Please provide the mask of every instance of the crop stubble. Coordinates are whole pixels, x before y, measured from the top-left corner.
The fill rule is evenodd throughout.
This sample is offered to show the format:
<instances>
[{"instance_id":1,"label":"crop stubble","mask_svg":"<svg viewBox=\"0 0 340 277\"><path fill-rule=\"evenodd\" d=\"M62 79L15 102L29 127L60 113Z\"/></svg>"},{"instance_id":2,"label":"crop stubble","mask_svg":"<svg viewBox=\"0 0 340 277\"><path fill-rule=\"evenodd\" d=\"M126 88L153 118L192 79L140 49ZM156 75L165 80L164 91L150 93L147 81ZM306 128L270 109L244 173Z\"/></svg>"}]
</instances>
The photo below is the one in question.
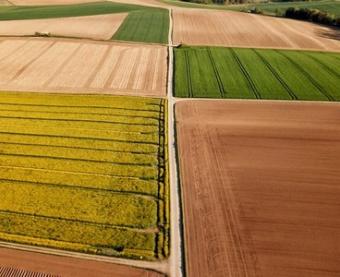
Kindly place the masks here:
<instances>
[{"instance_id":1,"label":"crop stubble","mask_svg":"<svg viewBox=\"0 0 340 277\"><path fill-rule=\"evenodd\" d=\"M135 45L119 43L81 42L74 40L66 40L18 39L6 39L0 41L0 83L2 90L70 92L75 93L102 93L113 94L117 92L121 94L151 96L164 96L166 92L166 60L167 54L166 47L145 45Z\"/></svg>"},{"instance_id":2,"label":"crop stubble","mask_svg":"<svg viewBox=\"0 0 340 277\"><path fill-rule=\"evenodd\" d=\"M340 143L340 130L338 122L340 118L340 106L336 103L316 103L237 101L180 101L176 108L178 124L180 166L184 203L185 218L184 223L188 276L323 276L336 276L340 274L339 257L340 235L338 231L340 212L338 201L340 194L340 175L339 171Z\"/></svg>"},{"instance_id":3,"label":"crop stubble","mask_svg":"<svg viewBox=\"0 0 340 277\"><path fill-rule=\"evenodd\" d=\"M181 43L189 45L203 45L222 46L245 47L274 48L299 49L312 49L319 50L340 51L340 44L338 40L333 39L339 35L339 31L331 28L310 23L287 19L275 18L228 11L193 10L185 9L174 9L173 13L174 23L174 43L177 44Z\"/></svg>"},{"instance_id":4,"label":"crop stubble","mask_svg":"<svg viewBox=\"0 0 340 277\"><path fill-rule=\"evenodd\" d=\"M32 36L36 34L36 32L47 33L51 36L67 37L88 38L102 40L110 40L120 26L123 21L126 17L128 13L122 13L120 14L114 14L90 16L45 19L23 20L18 20L0 21L0 36Z\"/></svg>"}]
</instances>

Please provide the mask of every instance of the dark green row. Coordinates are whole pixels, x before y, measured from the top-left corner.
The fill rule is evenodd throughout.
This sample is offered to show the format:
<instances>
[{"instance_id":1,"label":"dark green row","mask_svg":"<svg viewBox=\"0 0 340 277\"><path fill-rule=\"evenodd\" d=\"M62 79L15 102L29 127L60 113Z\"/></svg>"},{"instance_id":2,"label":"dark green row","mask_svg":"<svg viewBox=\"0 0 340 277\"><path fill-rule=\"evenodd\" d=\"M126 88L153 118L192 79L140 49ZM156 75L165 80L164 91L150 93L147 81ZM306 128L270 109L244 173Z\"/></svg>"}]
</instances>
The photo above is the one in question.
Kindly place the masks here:
<instances>
[{"instance_id":1,"label":"dark green row","mask_svg":"<svg viewBox=\"0 0 340 277\"><path fill-rule=\"evenodd\" d=\"M313 100L336 101L340 100L340 54L315 52L280 50L268 50L229 48L206 47L185 47L175 49L175 96L181 97L222 98L249 99L271 99L294 100Z\"/></svg>"}]
</instances>

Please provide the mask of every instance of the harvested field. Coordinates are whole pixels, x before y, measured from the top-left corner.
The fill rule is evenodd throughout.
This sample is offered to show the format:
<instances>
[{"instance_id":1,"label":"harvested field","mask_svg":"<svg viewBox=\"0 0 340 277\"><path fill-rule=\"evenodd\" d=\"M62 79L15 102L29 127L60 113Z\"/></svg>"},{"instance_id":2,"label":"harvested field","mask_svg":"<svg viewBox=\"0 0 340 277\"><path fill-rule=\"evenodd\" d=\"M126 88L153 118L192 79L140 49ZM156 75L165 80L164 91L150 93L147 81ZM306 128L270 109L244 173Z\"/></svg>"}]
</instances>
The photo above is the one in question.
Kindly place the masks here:
<instances>
[{"instance_id":1,"label":"harvested field","mask_svg":"<svg viewBox=\"0 0 340 277\"><path fill-rule=\"evenodd\" d=\"M0 21L0 36L34 36L37 32L42 33L47 33L51 36L71 37L82 38L87 38L101 40L110 40L126 17L127 13L115 14L91 16L75 17L51 19L20 20Z\"/></svg>"},{"instance_id":2,"label":"harvested field","mask_svg":"<svg viewBox=\"0 0 340 277\"><path fill-rule=\"evenodd\" d=\"M340 42L337 38L340 34L339 30L307 22L303 22L295 20L270 17L227 11L196 10L182 9L174 9L173 13L174 23L174 43L178 44L222 46L245 47L272 48L305 49L340 51Z\"/></svg>"},{"instance_id":3,"label":"harvested field","mask_svg":"<svg viewBox=\"0 0 340 277\"><path fill-rule=\"evenodd\" d=\"M334 277L340 275L340 231L340 209L339 205L340 193L340 104L334 103L247 101L181 101L176 105L176 109L179 144L179 154L185 218L184 223L188 276L213 276L312 277Z\"/></svg>"},{"instance_id":4,"label":"harvested field","mask_svg":"<svg viewBox=\"0 0 340 277\"><path fill-rule=\"evenodd\" d=\"M144 259L153 259L167 256L168 240L168 194L166 163L165 100L160 99L128 97L56 95L44 94L0 93L0 240L58 248L88 253Z\"/></svg>"},{"instance_id":5,"label":"harvested field","mask_svg":"<svg viewBox=\"0 0 340 277\"><path fill-rule=\"evenodd\" d=\"M115 40L159 43L166 44L168 40L169 20L169 11L165 9L126 4L122 3L116 3L107 1L105 2L85 3L81 4L65 5L36 6L32 7L28 6L16 6L2 7L0 10L0 21L44 19L74 17L98 15L111 14L117 14L128 13L128 15L114 37L112 38ZM77 20L73 19L79 25L79 29L84 27L80 22L87 21L81 19ZM110 35L117 29L116 23L109 32ZM94 29L101 29L101 25L93 26ZM18 24L26 24L24 23L13 23L14 27ZM92 25L89 21L86 26ZM63 25L61 30L65 32ZM84 35L84 31L80 34ZM56 29L59 33L59 28ZM104 31L100 30L100 33Z\"/></svg>"},{"instance_id":6,"label":"harvested field","mask_svg":"<svg viewBox=\"0 0 340 277\"><path fill-rule=\"evenodd\" d=\"M99 0L11 0L11 2L13 5L22 6L26 6L45 5L56 5L75 4L87 3L96 2L102 2Z\"/></svg>"},{"instance_id":7,"label":"harvested field","mask_svg":"<svg viewBox=\"0 0 340 277\"><path fill-rule=\"evenodd\" d=\"M9 276L14 277L24 277L36 276L43 277L53 277L50 275L61 277L113 277L111 276L118 277L160 277L164 275L149 270L145 270L123 265L114 264L73 258L42 254L16 250L0 248L0 276L5 277ZM16 271L21 270L21 275L12 275L1 275L2 266L4 268L11 268ZM35 273L39 272L40 274L44 273L46 275L28 275L32 272Z\"/></svg>"},{"instance_id":8,"label":"harvested field","mask_svg":"<svg viewBox=\"0 0 340 277\"><path fill-rule=\"evenodd\" d=\"M166 92L166 66L167 48L161 46L139 45L87 42L72 40L34 39L7 39L0 42L0 85L2 90L23 91L42 91L84 93L98 93L155 96L164 96Z\"/></svg>"},{"instance_id":9,"label":"harvested field","mask_svg":"<svg viewBox=\"0 0 340 277\"><path fill-rule=\"evenodd\" d=\"M231 98L244 99L270 99L340 101L340 53L335 53L303 51L256 49L209 47L183 47L175 49L175 95L181 97Z\"/></svg>"}]
</instances>

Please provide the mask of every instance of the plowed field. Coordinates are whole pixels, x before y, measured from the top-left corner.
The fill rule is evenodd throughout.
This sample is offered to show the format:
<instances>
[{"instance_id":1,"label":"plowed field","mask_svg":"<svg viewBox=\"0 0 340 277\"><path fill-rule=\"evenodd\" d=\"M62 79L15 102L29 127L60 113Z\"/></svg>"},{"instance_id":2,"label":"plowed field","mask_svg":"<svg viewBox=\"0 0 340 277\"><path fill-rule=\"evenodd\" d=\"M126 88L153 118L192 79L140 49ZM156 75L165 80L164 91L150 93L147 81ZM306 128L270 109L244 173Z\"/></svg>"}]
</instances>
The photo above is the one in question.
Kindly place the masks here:
<instances>
[{"instance_id":1,"label":"plowed field","mask_svg":"<svg viewBox=\"0 0 340 277\"><path fill-rule=\"evenodd\" d=\"M82 259L55 256L29 252L0 248L0 276L3 277L54 277L98 277L96 276L105 277L127 277L159 277L164 275L149 270L145 270L123 265L113 264Z\"/></svg>"},{"instance_id":2,"label":"plowed field","mask_svg":"<svg viewBox=\"0 0 340 277\"><path fill-rule=\"evenodd\" d=\"M51 19L20 20L0 21L0 35L3 36L31 36L36 34L36 32L41 32L48 33L52 36L86 38L108 40L114 35L127 15L127 13L121 14L114 14L93 16L75 17Z\"/></svg>"},{"instance_id":3,"label":"plowed field","mask_svg":"<svg viewBox=\"0 0 340 277\"><path fill-rule=\"evenodd\" d=\"M339 204L340 194L340 105L336 103L232 101L184 101L177 104L176 112L178 123L180 164L185 216L184 225L185 232L188 276L214 276L309 277L340 276L340 270L340 208Z\"/></svg>"},{"instance_id":4,"label":"plowed field","mask_svg":"<svg viewBox=\"0 0 340 277\"><path fill-rule=\"evenodd\" d=\"M44 91L82 93L101 93L155 96L163 96L166 92L166 62L167 52L166 47L159 46L137 45L107 43L81 42L77 40L31 39L7 39L0 42L0 82L1 90L34 91Z\"/></svg>"},{"instance_id":5,"label":"plowed field","mask_svg":"<svg viewBox=\"0 0 340 277\"><path fill-rule=\"evenodd\" d=\"M205 45L226 46L270 48L305 49L312 49L340 51L340 42L335 38L339 37L340 31L326 27L306 22L247 14L245 13L199 10L174 9L173 15L174 19L174 43L178 44L180 43L194 45Z\"/></svg>"}]
</instances>

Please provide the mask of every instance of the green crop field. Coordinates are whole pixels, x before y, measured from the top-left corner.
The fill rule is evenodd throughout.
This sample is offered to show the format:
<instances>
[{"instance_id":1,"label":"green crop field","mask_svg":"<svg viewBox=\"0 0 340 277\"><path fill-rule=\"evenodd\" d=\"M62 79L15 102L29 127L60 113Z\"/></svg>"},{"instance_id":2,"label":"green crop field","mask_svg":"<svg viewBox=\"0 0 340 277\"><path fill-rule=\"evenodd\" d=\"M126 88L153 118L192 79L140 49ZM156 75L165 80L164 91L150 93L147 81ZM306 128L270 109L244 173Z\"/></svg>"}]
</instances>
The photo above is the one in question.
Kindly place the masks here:
<instances>
[{"instance_id":1,"label":"green crop field","mask_svg":"<svg viewBox=\"0 0 340 277\"><path fill-rule=\"evenodd\" d=\"M317 100L332 101L340 101L340 54L319 52L310 52L283 50L271 50L228 48L208 47L182 47L175 49L175 96L181 97L224 98L249 99Z\"/></svg>"},{"instance_id":2,"label":"green crop field","mask_svg":"<svg viewBox=\"0 0 340 277\"><path fill-rule=\"evenodd\" d=\"M18 243L23 243L112 256L119 256L150 260L168 256L169 215L166 137L166 101L161 99L129 97L57 95L50 94L16 93L1 92L0 97L0 240Z\"/></svg>"},{"instance_id":3,"label":"green crop field","mask_svg":"<svg viewBox=\"0 0 340 277\"><path fill-rule=\"evenodd\" d=\"M117 40L129 41L146 42L161 43L165 44L168 40L169 20L169 13L167 9L156 8L110 2L97 2L93 3L77 4L72 5L40 6L4 6L0 7L0 20L15 20L32 19L55 18L83 16L118 13L124 13L128 12L129 14L120 27L112 39Z\"/></svg>"},{"instance_id":4,"label":"green crop field","mask_svg":"<svg viewBox=\"0 0 340 277\"><path fill-rule=\"evenodd\" d=\"M113 37L113 39L117 40L132 41L154 42L167 43L168 39L169 21L169 14L168 10L162 9L151 9L153 10L142 11L138 11L130 12L128 16L124 21L119 29Z\"/></svg>"}]
</instances>

